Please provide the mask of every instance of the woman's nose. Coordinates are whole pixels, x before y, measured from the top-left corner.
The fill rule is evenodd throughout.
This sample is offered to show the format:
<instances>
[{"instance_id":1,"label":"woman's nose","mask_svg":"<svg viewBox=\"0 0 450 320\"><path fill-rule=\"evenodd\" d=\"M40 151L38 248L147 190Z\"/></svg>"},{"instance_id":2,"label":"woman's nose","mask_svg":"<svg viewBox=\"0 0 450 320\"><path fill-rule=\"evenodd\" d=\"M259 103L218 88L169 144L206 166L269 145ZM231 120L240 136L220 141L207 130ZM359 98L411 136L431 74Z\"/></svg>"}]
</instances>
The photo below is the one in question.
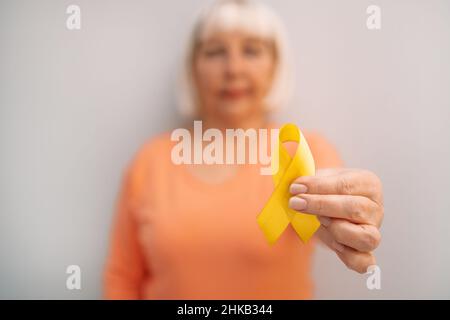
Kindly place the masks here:
<instances>
[{"instance_id":1,"label":"woman's nose","mask_svg":"<svg viewBox=\"0 0 450 320\"><path fill-rule=\"evenodd\" d=\"M227 76L232 77L238 76L240 74L244 71L244 63L243 59L241 55L237 53L232 53L227 56L225 69L226 73Z\"/></svg>"}]
</instances>

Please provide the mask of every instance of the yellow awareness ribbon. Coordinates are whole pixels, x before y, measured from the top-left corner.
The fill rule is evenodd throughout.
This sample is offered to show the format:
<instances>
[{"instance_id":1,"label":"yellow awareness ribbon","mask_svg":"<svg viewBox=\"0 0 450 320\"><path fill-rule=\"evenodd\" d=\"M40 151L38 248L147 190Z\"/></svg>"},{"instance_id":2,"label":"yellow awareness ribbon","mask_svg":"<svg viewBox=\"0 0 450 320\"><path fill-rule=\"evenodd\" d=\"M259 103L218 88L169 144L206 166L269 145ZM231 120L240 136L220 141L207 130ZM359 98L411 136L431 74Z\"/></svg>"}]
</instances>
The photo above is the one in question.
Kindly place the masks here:
<instances>
[{"instance_id":1,"label":"yellow awareness ribbon","mask_svg":"<svg viewBox=\"0 0 450 320\"><path fill-rule=\"evenodd\" d=\"M309 176L315 174L315 163L309 147L306 140L298 127L294 124L284 124L280 130L278 139L275 150L272 150L272 170L275 188L271 196L262 211L257 217L257 221L270 245L274 244L290 223L304 244L308 241L320 226L320 223L315 215L300 213L288 207L289 198L291 197L289 190L290 184L297 178L301 176ZM294 156L291 158L283 143L288 141L297 142L297 148Z\"/></svg>"}]
</instances>

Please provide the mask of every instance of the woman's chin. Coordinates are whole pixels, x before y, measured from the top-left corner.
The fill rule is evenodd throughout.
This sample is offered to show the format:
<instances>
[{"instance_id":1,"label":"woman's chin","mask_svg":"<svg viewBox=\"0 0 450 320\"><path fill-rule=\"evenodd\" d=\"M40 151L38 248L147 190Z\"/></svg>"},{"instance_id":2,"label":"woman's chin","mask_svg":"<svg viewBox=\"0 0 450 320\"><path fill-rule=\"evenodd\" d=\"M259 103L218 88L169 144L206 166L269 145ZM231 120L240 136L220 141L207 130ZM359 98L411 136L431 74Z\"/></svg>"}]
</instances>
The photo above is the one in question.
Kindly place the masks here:
<instances>
[{"instance_id":1,"label":"woman's chin","mask_svg":"<svg viewBox=\"0 0 450 320\"><path fill-rule=\"evenodd\" d=\"M222 120L229 122L237 123L247 118L248 116L251 112L252 108L248 103L243 103L235 102L233 103L225 103L220 106L218 111Z\"/></svg>"}]
</instances>

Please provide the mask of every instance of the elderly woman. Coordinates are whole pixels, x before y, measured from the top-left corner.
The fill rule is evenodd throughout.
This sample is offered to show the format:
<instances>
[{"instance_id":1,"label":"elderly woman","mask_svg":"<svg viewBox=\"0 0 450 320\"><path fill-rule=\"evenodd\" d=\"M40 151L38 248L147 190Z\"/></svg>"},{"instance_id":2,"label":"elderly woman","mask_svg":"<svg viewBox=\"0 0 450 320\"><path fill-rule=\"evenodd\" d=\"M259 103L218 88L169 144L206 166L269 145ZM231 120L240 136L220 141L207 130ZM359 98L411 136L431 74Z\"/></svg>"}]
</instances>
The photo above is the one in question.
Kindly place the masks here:
<instances>
[{"instance_id":1,"label":"elderly woman","mask_svg":"<svg viewBox=\"0 0 450 320\"><path fill-rule=\"evenodd\" d=\"M344 169L335 148L318 134L303 132L310 147L318 169L316 176L298 177L290 186L291 197L289 204L292 209L317 216L322 224L311 241L303 243L292 228L288 227L275 244L268 244L256 221L257 216L274 190L272 176L261 175L257 165L204 164L178 165L171 160L171 151L174 145L169 133L153 137L139 150L126 170L119 198L104 279L106 298L131 299L308 299L313 297L313 285L311 277L311 262L315 243L320 241L333 250L347 267L361 273L376 262L373 252L380 240L379 229L383 215L381 183L375 174L364 170ZM201 120L204 128L216 128L222 131L228 128L273 128L277 126L268 119L272 110L284 104L289 94L289 78L286 43L282 25L273 12L261 4L248 1L227 0L218 2L201 14L193 31L188 48L182 77L181 102L183 114Z\"/></svg>"}]
</instances>

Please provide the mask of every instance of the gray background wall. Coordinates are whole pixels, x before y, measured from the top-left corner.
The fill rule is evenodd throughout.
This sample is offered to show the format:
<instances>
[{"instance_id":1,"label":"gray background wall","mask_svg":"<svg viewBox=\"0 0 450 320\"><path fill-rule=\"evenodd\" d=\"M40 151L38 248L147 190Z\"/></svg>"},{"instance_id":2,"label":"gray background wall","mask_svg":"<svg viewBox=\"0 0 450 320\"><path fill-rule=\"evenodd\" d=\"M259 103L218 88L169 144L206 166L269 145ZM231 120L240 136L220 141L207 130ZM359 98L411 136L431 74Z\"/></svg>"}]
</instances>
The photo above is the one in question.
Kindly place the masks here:
<instances>
[{"instance_id":1,"label":"gray background wall","mask_svg":"<svg viewBox=\"0 0 450 320\"><path fill-rule=\"evenodd\" d=\"M210 1L114 1L110 0L36 1L0 0L0 298L101 298L100 279L108 242L108 233L115 200L123 168L137 148L151 135L168 129L177 124L174 81L186 33L198 8ZM318 298L450 298L450 196L450 120L450 2L443 0L411 1L322 0L308 1L278 0L270 2L287 24L295 56L297 81L295 103L278 117L321 132L337 146L348 166L368 168L378 173L384 183L386 215L383 228L383 241L377 253L382 273L382 289L370 292L365 285L366 277L347 270L332 253L320 248L314 261ZM77 263L82 269L82 291L70 291L65 288L66 266ZM372 4L380 5L382 15L382 28L376 32L366 29L366 7ZM80 31L66 30L66 7L75 3L81 7L82 26Z\"/></svg>"}]
</instances>

